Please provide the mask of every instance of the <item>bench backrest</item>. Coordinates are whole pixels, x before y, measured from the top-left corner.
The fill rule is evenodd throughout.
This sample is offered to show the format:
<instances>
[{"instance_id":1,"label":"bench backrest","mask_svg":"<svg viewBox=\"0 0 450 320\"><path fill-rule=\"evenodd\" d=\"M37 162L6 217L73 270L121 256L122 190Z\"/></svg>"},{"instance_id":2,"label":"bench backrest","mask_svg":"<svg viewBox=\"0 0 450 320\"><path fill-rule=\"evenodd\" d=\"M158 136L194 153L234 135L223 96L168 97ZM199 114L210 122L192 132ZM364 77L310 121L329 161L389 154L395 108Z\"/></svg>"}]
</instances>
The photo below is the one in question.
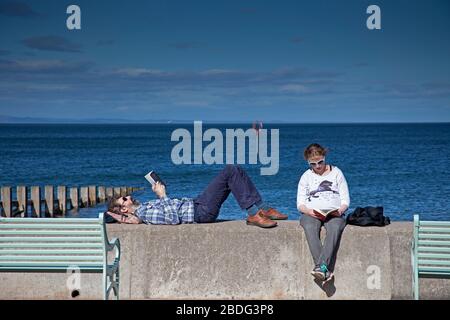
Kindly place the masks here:
<instances>
[{"instance_id":1,"label":"bench backrest","mask_svg":"<svg viewBox=\"0 0 450 320\"><path fill-rule=\"evenodd\" d=\"M105 243L106 233L102 213L98 219L94 218L0 218L0 271L11 270L64 270L71 267L76 267L82 269L102 270L106 263Z\"/></svg>"},{"instance_id":2,"label":"bench backrest","mask_svg":"<svg viewBox=\"0 0 450 320\"><path fill-rule=\"evenodd\" d=\"M414 262L419 274L438 275L450 275L450 221L420 221L418 215L414 215L414 251L415 261Z\"/></svg>"}]
</instances>

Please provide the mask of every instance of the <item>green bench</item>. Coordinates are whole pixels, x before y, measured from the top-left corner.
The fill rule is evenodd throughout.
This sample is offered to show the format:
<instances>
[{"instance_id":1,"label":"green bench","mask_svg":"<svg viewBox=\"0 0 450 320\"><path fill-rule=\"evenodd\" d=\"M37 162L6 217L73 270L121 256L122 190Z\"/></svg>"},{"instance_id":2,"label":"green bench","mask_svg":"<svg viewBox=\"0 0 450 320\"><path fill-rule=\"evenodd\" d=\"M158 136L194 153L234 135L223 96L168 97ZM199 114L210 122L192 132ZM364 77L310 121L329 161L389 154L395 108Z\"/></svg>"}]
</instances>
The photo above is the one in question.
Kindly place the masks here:
<instances>
[{"instance_id":1,"label":"green bench","mask_svg":"<svg viewBox=\"0 0 450 320\"><path fill-rule=\"evenodd\" d=\"M419 215L414 215L414 235L411 254L412 259L413 279L413 293L414 299L419 300L419 277L446 278L450 278L450 221L419 221Z\"/></svg>"},{"instance_id":2,"label":"green bench","mask_svg":"<svg viewBox=\"0 0 450 320\"><path fill-rule=\"evenodd\" d=\"M102 212L97 219L91 218L0 218L0 271L7 272L66 272L74 269L83 272L102 273L103 299L108 299L110 291L113 289L116 299L119 299L119 278L120 244L119 239L108 240ZM116 251L108 254L112 250ZM112 260L110 264L108 260Z\"/></svg>"}]
</instances>

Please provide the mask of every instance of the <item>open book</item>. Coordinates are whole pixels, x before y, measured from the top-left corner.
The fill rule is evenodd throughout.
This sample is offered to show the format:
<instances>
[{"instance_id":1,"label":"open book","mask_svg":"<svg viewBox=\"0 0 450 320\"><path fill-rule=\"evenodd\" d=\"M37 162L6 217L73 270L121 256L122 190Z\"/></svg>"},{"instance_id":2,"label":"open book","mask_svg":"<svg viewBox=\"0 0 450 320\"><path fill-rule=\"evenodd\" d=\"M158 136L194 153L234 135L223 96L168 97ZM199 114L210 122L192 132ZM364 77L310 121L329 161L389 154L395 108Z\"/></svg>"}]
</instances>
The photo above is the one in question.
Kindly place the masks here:
<instances>
[{"instance_id":1,"label":"open book","mask_svg":"<svg viewBox=\"0 0 450 320\"><path fill-rule=\"evenodd\" d=\"M154 171L150 171L145 177L152 185L156 184L156 182L160 182L161 184L165 186L165 184L162 180Z\"/></svg>"},{"instance_id":2,"label":"open book","mask_svg":"<svg viewBox=\"0 0 450 320\"><path fill-rule=\"evenodd\" d=\"M313 210L318 217L321 221L325 221L328 216L329 215L338 212L338 209L336 208L334 209L313 209Z\"/></svg>"}]
</instances>

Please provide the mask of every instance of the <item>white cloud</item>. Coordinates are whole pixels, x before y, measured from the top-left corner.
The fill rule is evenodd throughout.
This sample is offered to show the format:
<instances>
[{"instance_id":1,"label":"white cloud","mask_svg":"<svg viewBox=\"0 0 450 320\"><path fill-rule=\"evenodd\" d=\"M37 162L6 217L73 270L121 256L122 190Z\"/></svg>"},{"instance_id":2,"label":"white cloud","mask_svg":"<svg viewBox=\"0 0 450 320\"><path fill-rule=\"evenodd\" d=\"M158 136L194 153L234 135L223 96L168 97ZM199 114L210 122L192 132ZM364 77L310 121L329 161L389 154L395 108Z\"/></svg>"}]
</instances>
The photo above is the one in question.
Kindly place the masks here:
<instances>
[{"instance_id":1,"label":"white cloud","mask_svg":"<svg viewBox=\"0 0 450 320\"><path fill-rule=\"evenodd\" d=\"M301 84L288 84L280 87L280 91L282 92L293 93L308 93L312 91L307 88L307 87Z\"/></svg>"}]
</instances>

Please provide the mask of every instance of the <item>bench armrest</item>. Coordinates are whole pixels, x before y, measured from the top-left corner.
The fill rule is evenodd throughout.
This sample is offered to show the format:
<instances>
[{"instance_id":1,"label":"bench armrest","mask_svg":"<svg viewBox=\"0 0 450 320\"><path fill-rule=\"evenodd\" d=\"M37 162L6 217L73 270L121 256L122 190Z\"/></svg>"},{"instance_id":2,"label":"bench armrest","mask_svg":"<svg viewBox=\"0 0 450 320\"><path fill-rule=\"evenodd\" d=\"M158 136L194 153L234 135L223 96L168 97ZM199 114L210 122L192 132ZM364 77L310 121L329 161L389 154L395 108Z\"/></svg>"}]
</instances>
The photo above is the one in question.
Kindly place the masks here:
<instances>
[{"instance_id":1,"label":"bench armrest","mask_svg":"<svg viewBox=\"0 0 450 320\"><path fill-rule=\"evenodd\" d=\"M107 252L108 252L116 248L115 256L116 260L120 260L121 249L120 245L120 241L118 238L114 238L106 244L106 248Z\"/></svg>"}]
</instances>

